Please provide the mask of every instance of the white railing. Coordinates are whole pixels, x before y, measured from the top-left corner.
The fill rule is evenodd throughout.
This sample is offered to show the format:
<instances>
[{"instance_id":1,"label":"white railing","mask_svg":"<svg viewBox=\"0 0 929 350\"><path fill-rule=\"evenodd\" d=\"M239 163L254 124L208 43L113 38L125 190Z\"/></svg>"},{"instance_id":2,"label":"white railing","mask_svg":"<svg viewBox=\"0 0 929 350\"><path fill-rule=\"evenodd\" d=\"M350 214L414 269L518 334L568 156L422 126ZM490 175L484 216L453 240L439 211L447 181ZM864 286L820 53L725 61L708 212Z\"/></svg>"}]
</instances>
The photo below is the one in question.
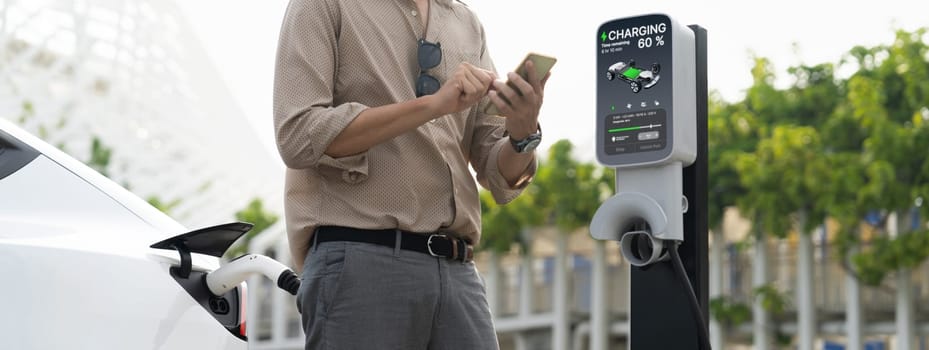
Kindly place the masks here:
<instances>
[{"instance_id":1,"label":"white railing","mask_svg":"<svg viewBox=\"0 0 929 350\"><path fill-rule=\"evenodd\" d=\"M503 254L492 260L489 252L478 253L477 263L489 290L497 289L496 305L492 305L502 349L534 349L540 344L551 344L552 332L557 317L567 317L570 323L569 349L612 348L625 341L628 334L628 264L623 263L615 246L607 244L607 254L601 262L593 259L595 246L584 234L576 233L569 238L568 286L554 285L553 251L536 251L526 264L518 251ZM252 284L249 308L251 345L255 349L302 349L302 334L292 297L271 286L258 284ZM814 298L817 315L816 337L821 339L845 336L845 272L833 257L834 248L820 245L814 255ZM892 278L888 278L885 289L861 288L865 318L862 332L865 340L890 342L895 331L894 319L895 305ZM753 256L751 248L739 250L732 248L723 260L722 293L750 302ZM792 300L796 287L796 250L782 242L773 242L769 247L769 274L771 281ZM929 323L924 305L929 305L929 263L914 269L913 282L918 321L915 331L921 338L929 334ZM591 301L595 284L593 271L597 263L604 263L607 272L605 292L608 308L606 334L597 335L590 320L597 308ZM251 251L288 260L284 235L282 229L275 234L262 235L252 243ZM750 323L728 328L726 334L726 349L751 348L750 337L752 330ZM793 336L798 332L794 308L789 306L786 315L778 322L780 333ZM553 313L555 288L565 288L569 307L567 315L560 316ZM532 235L537 242L532 246L546 246L545 241L554 239L550 234ZM601 335L605 340L591 345ZM251 296L262 300L251 301Z\"/></svg>"}]
</instances>

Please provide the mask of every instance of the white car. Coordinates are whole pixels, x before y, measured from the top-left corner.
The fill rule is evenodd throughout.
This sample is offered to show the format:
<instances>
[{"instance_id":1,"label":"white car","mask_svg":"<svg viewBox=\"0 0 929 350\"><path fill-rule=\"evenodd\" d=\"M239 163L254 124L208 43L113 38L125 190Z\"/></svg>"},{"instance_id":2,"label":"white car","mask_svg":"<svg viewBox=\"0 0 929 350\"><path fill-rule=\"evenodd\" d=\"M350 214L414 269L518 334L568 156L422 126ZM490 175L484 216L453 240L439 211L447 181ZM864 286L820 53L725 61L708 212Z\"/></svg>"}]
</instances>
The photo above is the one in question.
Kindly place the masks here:
<instances>
[{"instance_id":1,"label":"white car","mask_svg":"<svg viewBox=\"0 0 929 350\"><path fill-rule=\"evenodd\" d=\"M251 224L233 223L202 229L191 232L138 197L71 157L0 118L0 292L0 349L247 349L245 279L255 271L278 278L278 285L294 294L299 283L293 272L263 256L248 255L220 267L219 258L235 239L251 228Z\"/></svg>"}]
</instances>

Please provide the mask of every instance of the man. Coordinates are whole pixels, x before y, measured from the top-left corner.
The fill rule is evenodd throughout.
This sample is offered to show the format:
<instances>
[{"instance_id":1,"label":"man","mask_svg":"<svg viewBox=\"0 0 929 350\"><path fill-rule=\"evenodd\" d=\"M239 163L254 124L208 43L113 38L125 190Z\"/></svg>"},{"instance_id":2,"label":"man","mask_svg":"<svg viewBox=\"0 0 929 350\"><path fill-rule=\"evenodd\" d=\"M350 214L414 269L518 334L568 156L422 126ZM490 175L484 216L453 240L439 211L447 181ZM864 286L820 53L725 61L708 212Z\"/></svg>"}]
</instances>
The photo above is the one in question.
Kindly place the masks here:
<instances>
[{"instance_id":1,"label":"man","mask_svg":"<svg viewBox=\"0 0 929 350\"><path fill-rule=\"evenodd\" d=\"M291 251L303 282L297 298L306 335L306 349L494 349L498 346L483 285L471 260L473 247L480 239L480 207L476 184L467 166L472 166L481 185L490 190L498 203L514 200L535 173L534 149L541 137L537 119L542 100L545 77L530 74L527 81L512 73L506 75L511 84L496 79L480 22L464 4L450 0L291 0L282 24L275 74L274 111L277 146L288 169L286 177L286 220ZM481 111L492 102L504 117L487 115Z\"/></svg>"}]
</instances>

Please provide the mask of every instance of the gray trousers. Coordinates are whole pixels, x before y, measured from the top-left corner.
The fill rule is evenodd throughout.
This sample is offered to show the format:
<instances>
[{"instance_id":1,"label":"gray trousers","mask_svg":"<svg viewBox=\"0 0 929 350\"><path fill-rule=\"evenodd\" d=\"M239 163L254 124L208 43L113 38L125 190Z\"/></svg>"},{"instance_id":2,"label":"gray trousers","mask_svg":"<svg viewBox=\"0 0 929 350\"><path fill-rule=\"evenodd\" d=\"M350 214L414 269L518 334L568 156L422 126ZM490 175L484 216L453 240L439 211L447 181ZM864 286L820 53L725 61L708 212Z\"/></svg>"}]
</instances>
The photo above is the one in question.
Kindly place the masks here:
<instances>
[{"instance_id":1,"label":"gray trousers","mask_svg":"<svg viewBox=\"0 0 929 350\"><path fill-rule=\"evenodd\" d=\"M421 253L365 243L345 242L326 242L312 246L304 264L302 283L297 295L297 306L301 313L306 339L305 349L395 349L399 350L492 349L499 348L483 284L473 263L463 263L434 257Z\"/></svg>"}]
</instances>

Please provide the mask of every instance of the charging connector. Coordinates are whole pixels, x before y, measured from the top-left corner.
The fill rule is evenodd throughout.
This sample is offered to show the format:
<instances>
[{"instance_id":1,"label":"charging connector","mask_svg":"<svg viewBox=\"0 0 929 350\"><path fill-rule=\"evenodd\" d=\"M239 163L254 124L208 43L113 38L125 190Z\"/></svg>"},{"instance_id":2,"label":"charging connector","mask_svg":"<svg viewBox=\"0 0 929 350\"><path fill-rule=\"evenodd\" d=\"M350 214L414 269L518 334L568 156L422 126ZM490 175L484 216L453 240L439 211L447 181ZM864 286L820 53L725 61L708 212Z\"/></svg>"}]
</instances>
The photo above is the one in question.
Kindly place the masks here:
<instances>
[{"instance_id":1,"label":"charging connector","mask_svg":"<svg viewBox=\"0 0 929 350\"><path fill-rule=\"evenodd\" d=\"M295 295L300 285L300 281L294 272L282 264L266 256L253 254L247 254L232 261L207 275L205 279L208 289L215 295L222 295L238 285L252 275L257 274L263 275L270 279L277 281L277 286L293 295Z\"/></svg>"}]
</instances>

